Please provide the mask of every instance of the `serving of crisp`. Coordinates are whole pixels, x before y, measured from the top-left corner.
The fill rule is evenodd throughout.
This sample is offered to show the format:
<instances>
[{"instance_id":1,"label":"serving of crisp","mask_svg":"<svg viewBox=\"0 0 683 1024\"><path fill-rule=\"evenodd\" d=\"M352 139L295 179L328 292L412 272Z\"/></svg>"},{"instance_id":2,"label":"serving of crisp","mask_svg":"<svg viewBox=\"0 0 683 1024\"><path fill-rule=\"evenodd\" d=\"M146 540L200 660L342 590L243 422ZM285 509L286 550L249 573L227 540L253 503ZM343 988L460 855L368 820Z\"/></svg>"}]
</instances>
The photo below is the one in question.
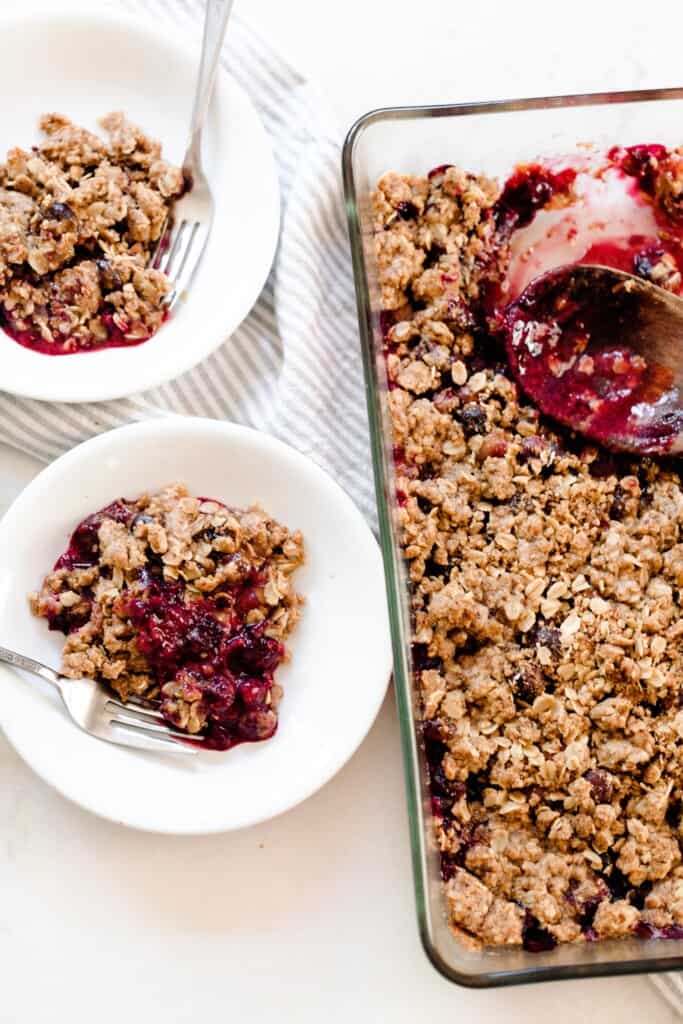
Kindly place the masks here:
<instances>
[{"instance_id":1,"label":"serving of crisp","mask_svg":"<svg viewBox=\"0 0 683 1024\"><path fill-rule=\"evenodd\" d=\"M435 826L451 926L465 942L495 946L521 944L535 952L557 944L631 935L683 937L683 541L683 485L676 465L612 454L543 418L512 379L505 349L496 330L494 297L509 265L511 234L541 209L570 200L574 175L559 177L535 165L520 169L507 185L444 164L423 178L387 173L377 184L374 207L397 488L397 517L410 588L414 673L420 693ZM609 157L670 226L679 220L683 158L660 147L633 147ZM679 290L677 235L672 228L667 250L634 253L634 270Z\"/></svg>"},{"instance_id":2,"label":"serving of crisp","mask_svg":"<svg viewBox=\"0 0 683 1024\"><path fill-rule=\"evenodd\" d=\"M55 355L78 353L95 349L139 344L155 334L165 318L164 299L171 287L169 279L150 264L174 200L186 190L182 172L162 159L160 144L116 112L101 119L106 140L53 112L39 119L45 139L29 151L14 147L0 167L0 324L15 341L38 352Z\"/></svg>"},{"instance_id":3,"label":"serving of crisp","mask_svg":"<svg viewBox=\"0 0 683 1024\"><path fill-rule=\"evenodd\" d=\"M176 483L133 500L120 499L85 519L73 533L68 546L31 600L32 611L66 635L61 669L67 677L97 679L125 699L154 701L171 724L193 736L201 735L204 746L223 751L242 742L267 740L276 732L282 688L275 682L275 669L288 656L284 642L299 620L303 600L293 588L292 576L305 560L302 534L290 531L258 507L237 510L212 499L191 496L183 484Z\"/></svg>"}]
</instances>

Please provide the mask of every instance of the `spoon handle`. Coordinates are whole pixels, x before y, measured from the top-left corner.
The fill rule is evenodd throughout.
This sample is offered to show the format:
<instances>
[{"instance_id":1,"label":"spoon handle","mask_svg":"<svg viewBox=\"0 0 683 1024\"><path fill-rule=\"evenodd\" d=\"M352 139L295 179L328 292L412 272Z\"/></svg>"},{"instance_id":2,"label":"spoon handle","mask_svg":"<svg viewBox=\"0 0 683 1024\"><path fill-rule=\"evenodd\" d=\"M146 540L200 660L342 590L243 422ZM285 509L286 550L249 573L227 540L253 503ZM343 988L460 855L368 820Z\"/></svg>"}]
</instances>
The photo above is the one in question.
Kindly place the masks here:
<instances>
[{"instance_id":1,"label":"spoon handle","mask_svg":"<svg viewBox=\"0 0 683 1024\"><path fill-rule=\"evenodd\" d=\"M234 0L206 0L204 28L201 58L196 87L193 111L191 120L188 153L189 161L200 161L201 134L209 105L223 41Z\"/></svg>"},{"instance_id":2,"label":"spoon handle","mask_svg":"<svg viewBox=\"0 0 683 1024\"><path fill-rule=\"evenodd\" d=\"M37 661L26 656L22 655L0 645L0 662L4 662L31 673L39 676L56 687L61 690L61 679L58 673L52 669Z\"/></svg>"}]
</instances>

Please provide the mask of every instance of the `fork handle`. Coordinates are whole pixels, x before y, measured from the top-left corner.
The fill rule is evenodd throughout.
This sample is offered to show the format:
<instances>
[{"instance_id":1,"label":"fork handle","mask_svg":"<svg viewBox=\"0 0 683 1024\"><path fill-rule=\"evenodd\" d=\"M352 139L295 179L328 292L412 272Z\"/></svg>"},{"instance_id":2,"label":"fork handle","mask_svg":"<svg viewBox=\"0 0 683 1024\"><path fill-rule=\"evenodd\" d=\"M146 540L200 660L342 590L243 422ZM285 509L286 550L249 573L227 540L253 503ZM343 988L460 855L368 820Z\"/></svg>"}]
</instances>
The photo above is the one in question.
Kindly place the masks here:
<instances>
[{"instance_id":1,"label":"fork handle","mask_svg":"<svg viewBox=\"0 0 683 1024\"><path fill-rule=\"evenodd\" d=\"M206 5L201 59L196 87L193 111L191 120L188 153L189 161L200 161L201 134L209 105L223 41L234 0L205 0Z\"/></svg>"},{"instance_id":2,"label":"fork handle","mask_svg":"<svg viewBox=\"0 0 683 1024\"><path fill-rule=\"evenodd\" d=\"M4 662L31 673L39 676L56 687L61 690L61 678L57 672L45 665L33 659L15 652L0 645L0 662Z\"/></svg>"}]
</instances>

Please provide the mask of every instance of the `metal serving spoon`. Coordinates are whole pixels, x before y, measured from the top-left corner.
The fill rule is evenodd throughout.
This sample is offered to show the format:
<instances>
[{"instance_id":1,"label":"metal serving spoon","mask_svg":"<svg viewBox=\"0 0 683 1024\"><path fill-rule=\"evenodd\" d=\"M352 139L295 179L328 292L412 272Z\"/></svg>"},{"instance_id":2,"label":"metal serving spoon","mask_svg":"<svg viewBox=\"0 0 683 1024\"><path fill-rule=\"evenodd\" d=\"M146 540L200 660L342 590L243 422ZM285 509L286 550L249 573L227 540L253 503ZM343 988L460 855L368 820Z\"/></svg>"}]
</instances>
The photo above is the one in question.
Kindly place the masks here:
<instances>
[{"instance_id":1,"label":"metal serving spoon","mask_svg":"<svg viewBox=\"0 0 683 1024\"><path fill-rule=\"evenodd\" d=\"M683 453L683 299L631 274L601 266L573 265L559 268L537 278L503 312L504 332L512 370L521 386L543 412L579 432L610 447L645 455Z\"/></svg>"}]
</instances>

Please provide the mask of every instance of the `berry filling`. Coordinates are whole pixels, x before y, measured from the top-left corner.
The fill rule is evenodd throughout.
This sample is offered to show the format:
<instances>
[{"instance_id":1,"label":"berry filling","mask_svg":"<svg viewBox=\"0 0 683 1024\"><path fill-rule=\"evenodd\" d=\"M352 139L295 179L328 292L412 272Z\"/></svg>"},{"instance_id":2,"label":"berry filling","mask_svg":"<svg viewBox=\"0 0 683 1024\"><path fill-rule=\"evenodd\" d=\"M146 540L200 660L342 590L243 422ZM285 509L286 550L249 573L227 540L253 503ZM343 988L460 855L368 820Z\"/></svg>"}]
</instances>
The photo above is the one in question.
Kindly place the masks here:
<instances>
[{"instance_id":1,"label":"berry filling","mask_svg":"<svg viewBox=\"0 0 683 1024\"><path fill-rule=\"evenodd\" d=\"M253 579L235 589L231 614L226 617L212 600L187 601L184 584L154 579L143 596L132 599L128 605L128 614L136 630L137 642L164 694L166 684L171 683L170 696L162 701L162 710L173 724L183 726L175 711L175 696L201 701L201 714L206 718L205 746L224 751L241 742L268 739L276 732L277 718L271 707L271 694L275 671L285 654L284 644L264 635L262 623L246 625L243 616L249 605L248 595L253 592Z\"/></svg>"},{"instance_id":2,"label":"berry filling","mask_svg":"<svg viewBox=\"0 0 683 1024\"><path fill-rule=\"evenodd\" d=\"M678 940L683 939L683 926L673 924L658 928L645 922L640 922L636 925L635 932L639 937L646 939L674 939Z\"/></svg>"},{"instance_id":3,"label":"berry filling","mask_svg":"<svg viewBox=\"0 0 683 1024\"><path fill-rule=\"evenodd\" d=\"M570 195L577 173L572 167L556 172L539 164L521 165L507 180L502 192L493 209L494 218L498 230L504 234L529 225L539 210L546 208L557 196L566 200Z\"/></svg>"},{"instance_id":4,"label":"berry filling","mask_svg":"<svg viewBox=\"0 0 683 1024\"><path fill-rule=\"evenodd\" d=\"M84 519L75 529L70 539L68 548L59 558L54 566L55 570L63 569L86 568L97 564L100 552L98 536L99 529L105 519L109 519L122 524L129 525L135 514L130 505L124 501L115 501L98 512Z\"/></svg>"},{"instance_id":5,"label":"berry filling","mask_svg":"<svg viewBox=\"0 0 683 1024\"><path fill-rule=\"evenodd\" d=\"M625 288L601 287L602 278L559 270L534 280L519 299L506 308L503 319L510 366L521 384L543 412L599 442L620 444L644 454L665 454L683 426L683 403L671 371L658 363L646 360L620 341L626 324L637 315L638 296Z\"/></svg>"},{"instance_id":6,"label":"berry filling","mask_svg":"<svg viewBox=\"0 0 683 1024\"><path fill-rule=\"evenodd\" d=\"M669 154L667 148L660 144L640 144L625 148L616 146L611 148L607 155L608 159L615 164L626 174L636 179L640 188L649 195L654 195L660 166L667 158Z\"/></svg>"},{"instance_id":7,"label":"berry filling","mask_svg":"<svg viewBox=\"0 0 683 1024\"><path fill-rule=\"evenodd\" d=\"M525 919L522 932L522 943L525 950L534 953L546 952L552 950L557 944L557 942L550 932L541 925L531 912L527 910L525 914Z\"/></svg>"},{"instance_id":8,"label":"berry filling","mask_svg":"<svg viewBox=\"0 0 683 1024\"><path fill-rule=\"evenodd\" d=\"M60 340L46 341L38 330L19 327L8 311L0 307L0 328L14 341L23 347L48 356L70 355L76 352L89 352L122 347L131 348L148 341L152 334L140 329L140 325L124 323L121 327L116 321L114 314L110 312L101 312L100 320L105 332L105 337L97 337L93 334L75 339L70 335ZM162 315L162 323L168 319L169 313L165 310Z\"/></svg>"}]
</instances>

